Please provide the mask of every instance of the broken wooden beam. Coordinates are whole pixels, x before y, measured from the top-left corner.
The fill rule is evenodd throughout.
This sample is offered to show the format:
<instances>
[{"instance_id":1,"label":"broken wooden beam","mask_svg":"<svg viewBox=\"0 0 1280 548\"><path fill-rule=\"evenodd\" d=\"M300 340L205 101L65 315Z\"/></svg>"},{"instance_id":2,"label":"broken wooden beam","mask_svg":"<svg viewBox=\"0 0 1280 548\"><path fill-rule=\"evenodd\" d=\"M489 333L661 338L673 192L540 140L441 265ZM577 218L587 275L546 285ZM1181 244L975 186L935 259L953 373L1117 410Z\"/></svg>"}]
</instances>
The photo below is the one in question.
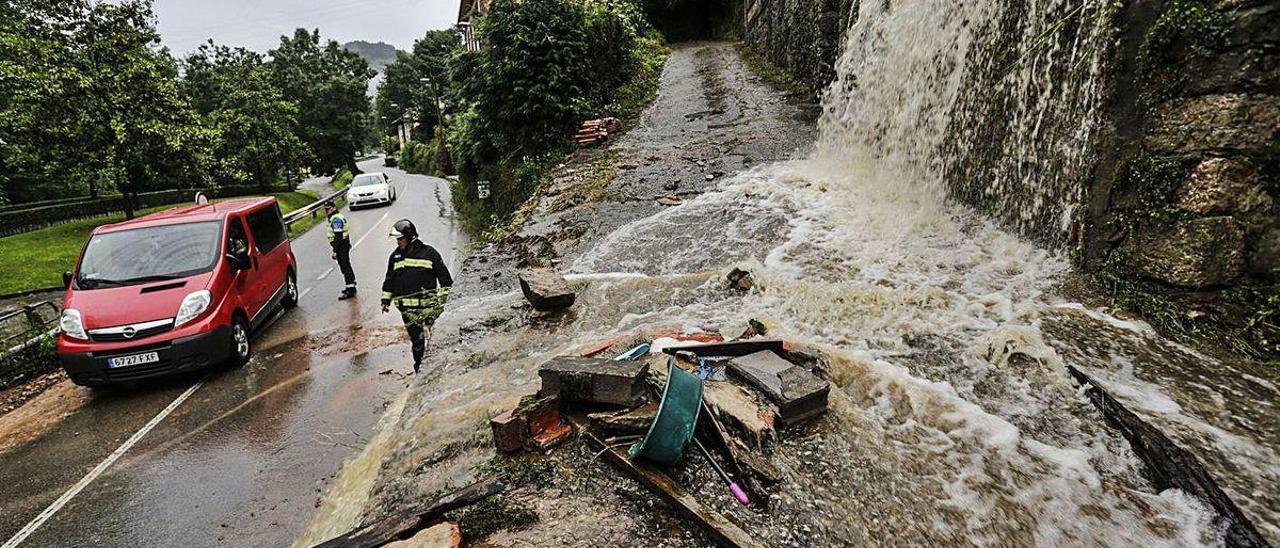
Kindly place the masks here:
<instances>
[{"instance_id":1,"label":"broken wooden beam","mask_svg":"<svg viewBox=\"0 0 1280 548\"><path fill-rule=\"evenodd\" d=\"M379 547L398 540L404 540L412 537L420 531L434 524L446 513L468 506L504 491L505 485L500 476L494 476L470 485L439 498L427 505L408 510L354 530L318 545L324 548L356 548Z\"/></svg>"},{"instance_id":2,"label":"broken wooden beam","mask_svg":"<svg viewBox=\"0 0 1280 548\"><path fill-rule=\"evenodd\" d=\"M560 356L552 359L540 366L539 375L542 381L540 395L558 395L564 402L597 403L630 406L640 403L645 397L645 375L649 369L648 363L642 360L632 361L619 361L596 358L584 358L576 356Z\"/></svg>"},{"instance_id":3,"label":"broken wooden beam","mask_svg":"<svg viewBox=\"0 0 1280 548\"><path fill-rule=\"evenodd\" d=\"M678 512L698 525L718 546L730 548L763 547L763 543L759 542L745 531L708 505L704 505L680 486L669 476L643 462L632 462L621 448L610 448L598 437L584 430L583 437L594 450L600 450L607 460L630 475Z\"/></svg>"}]
</instances>

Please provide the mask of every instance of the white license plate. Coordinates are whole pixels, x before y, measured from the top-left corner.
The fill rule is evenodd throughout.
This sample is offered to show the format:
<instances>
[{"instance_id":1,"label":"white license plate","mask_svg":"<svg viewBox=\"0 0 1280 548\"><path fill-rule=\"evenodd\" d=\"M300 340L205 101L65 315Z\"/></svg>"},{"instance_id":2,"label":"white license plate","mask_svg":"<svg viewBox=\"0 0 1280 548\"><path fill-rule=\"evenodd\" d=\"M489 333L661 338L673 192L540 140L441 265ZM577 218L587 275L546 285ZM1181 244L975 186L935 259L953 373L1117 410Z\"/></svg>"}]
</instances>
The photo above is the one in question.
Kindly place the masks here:
<instances>
[{"instance_id":1,"label":"white license plate","mask_svg":"<svg viewBox=\"0 0 1280 548\"><path fill-rule=\"evenodd\" d=\"M110 358L108 361L108 368L117 368L156 362L160 360L157 352L149 352L140 354Z\"/></svg>"}]
</instances>

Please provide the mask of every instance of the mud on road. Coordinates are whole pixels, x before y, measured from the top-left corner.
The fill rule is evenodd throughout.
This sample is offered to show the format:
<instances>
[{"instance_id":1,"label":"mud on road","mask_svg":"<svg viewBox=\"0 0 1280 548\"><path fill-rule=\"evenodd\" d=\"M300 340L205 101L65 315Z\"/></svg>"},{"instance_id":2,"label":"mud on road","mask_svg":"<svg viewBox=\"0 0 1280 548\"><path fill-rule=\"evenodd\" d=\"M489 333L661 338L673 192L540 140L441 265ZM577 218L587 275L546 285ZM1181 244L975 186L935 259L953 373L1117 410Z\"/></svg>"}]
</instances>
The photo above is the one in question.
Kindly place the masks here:
<instances>
[{"instance_id":1,"label":"mud on road","mask_svg":"<svg viewBox=\"0 0 1280 548\"><path fill-rule=\"evenodd\" d=\"M659 94L638 125L604 148L581 150L554 172L549 181L517 215L523 222L506 242L473 253L460 268L447 310L437 325L427 365L407 395L403 410L383 419L388 426L360 456L347 463L308 529L295 545L306 546L370 522L448 487L461 487L495 467L527 465L494 457L487 421L538 388L537 366L549 356L576 351L577 346L598 342L588 326L611 325L629 313L628 307L648 308L650 303L604 302L605 293L579 294L579 303L565 315L547 316L532 312L520 296L516 269L529 263L556 264L563 271L590 245L622 226L665 210L658 198L688 199L715 189L727 175L803 154L816 135L813 105L802 104L764 83L744 65L734 43L700 43L676 45L666 65ZM516 489L499 510L532 509L541 519L491 536L490 542L510 546L581 545L642 546L702 546L708 543L696 527L677 516L580 444L549 459L555 476ZM690 276L677 283L692 290L706 282L707 276ZM711 489L714 478L691 469Z\"/></svg>"}]
</instances>

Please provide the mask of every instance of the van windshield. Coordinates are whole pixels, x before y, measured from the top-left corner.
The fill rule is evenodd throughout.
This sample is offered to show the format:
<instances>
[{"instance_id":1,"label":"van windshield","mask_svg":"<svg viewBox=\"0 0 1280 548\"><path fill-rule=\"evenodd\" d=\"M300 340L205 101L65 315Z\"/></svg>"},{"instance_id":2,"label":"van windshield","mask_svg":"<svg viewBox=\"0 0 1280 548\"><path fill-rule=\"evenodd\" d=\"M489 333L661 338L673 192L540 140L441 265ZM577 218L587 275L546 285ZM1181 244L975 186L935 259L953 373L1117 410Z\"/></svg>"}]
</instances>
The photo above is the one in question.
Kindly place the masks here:
<instances>
[{"instance_id":1,"label":"van windshield","mask_svg":"<svg viewBox=\"0 0 1280 548\"><path fill-rule=\"evenodd\" d=\"M129 285L184 277L210 270L219 258L221 222L188 223L126 230L95 235L88 242L78 269L77 284L82 290Z\"/></svg>"}]
</instances>

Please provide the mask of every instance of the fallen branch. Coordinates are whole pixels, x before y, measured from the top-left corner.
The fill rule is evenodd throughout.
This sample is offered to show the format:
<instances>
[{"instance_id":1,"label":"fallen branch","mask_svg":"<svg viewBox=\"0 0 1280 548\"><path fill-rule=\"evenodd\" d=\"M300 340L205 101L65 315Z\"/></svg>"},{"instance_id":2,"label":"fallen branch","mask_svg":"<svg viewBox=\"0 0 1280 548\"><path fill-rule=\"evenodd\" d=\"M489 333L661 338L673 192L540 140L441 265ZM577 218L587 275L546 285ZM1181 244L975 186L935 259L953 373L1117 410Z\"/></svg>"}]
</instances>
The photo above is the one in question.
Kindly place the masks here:
<instances>
[{"instance_id":1,"label":"fallen branch","mask_svg":"<svg viewBox=\"0 0 1280 548\"><path fill-rule=\"evenodd\" d=\"M350 547L354 548L377 547L394 541L408 539L418 532L434 525L445 513L471 505L504 491L505 487L500 476L494 476L470 485L437 499L424 509L410 511L389 517L325 542L317 546L328 548Z\"/></svg>"}]
</instances>

